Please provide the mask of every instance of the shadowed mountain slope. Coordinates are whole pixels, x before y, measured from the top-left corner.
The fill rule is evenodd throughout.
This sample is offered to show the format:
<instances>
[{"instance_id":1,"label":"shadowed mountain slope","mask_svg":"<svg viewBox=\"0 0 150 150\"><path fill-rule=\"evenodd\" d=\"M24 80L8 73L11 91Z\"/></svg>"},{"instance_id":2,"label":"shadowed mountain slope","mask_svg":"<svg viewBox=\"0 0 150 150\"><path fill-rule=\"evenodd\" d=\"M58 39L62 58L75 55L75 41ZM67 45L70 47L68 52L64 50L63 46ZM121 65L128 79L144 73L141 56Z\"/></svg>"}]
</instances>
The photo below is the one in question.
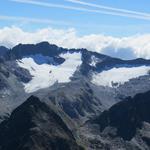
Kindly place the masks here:
<instances>
[{"instance_id":1,"label":"shadowed mountain slope","mask_svg":"<svg viewBox=\"0 0 150 150\"><path fill-rule=\"evenodd\" d=\"M83 149L79 146L78 146L71 132L60 117L53 111L44 103L40 101L37 97L31 96L29 99L16 109L12 112L11 116L8 119L1 123L0 128L0 150L53 150L81 150Z\"/></svg>"}]
</instances>

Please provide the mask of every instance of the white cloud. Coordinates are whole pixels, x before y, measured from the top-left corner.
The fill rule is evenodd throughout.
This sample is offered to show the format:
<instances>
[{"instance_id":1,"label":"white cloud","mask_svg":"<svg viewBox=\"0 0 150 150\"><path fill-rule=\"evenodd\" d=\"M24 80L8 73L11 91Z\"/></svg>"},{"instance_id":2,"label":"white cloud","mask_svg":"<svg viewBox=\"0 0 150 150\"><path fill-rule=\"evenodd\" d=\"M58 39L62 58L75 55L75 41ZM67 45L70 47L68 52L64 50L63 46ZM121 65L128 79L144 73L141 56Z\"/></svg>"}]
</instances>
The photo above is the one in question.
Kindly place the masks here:
<instances>
[{"instance_id":1,"label":"white cloud","mask_svg":"<svg viewBox=\"0 0 150 150\"><path fill-rule=\"evenodd\" d=\"M8 47L12 47L20 43L37 43L43 41L47 41L50 43L67 48L87 48L88 50L109 54L115 57L120 57L126 59L136 57L141 57L149 59L150 57L150 34L136 35L128 37L116 38L118 37L107 36L100 34L94 34L83 36L78 36L75 29L61 30L60 29L46 28L40 29L33 32L30 32L24 31L20 28L14 26L12 27L5 27L0 29L0 45L3 45Z\"/></svg>"}]
</instances>

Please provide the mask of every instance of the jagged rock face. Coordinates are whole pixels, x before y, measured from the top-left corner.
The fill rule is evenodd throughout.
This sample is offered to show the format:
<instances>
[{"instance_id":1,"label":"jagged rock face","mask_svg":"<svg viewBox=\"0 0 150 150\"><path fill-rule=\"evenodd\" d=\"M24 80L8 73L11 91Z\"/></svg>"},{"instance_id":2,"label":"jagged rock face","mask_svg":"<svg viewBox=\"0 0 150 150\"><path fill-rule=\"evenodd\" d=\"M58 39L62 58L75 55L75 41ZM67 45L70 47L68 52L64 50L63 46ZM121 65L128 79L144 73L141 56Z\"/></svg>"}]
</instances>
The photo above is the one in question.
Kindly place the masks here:
<instances>
[{"instance_id":1,"label":"jagged rock face","mask_svg":"<svg viewBox=\"0 0 150 150\"><path fill-rule=\"evenodd\" d=\"M101 150L109 149L114 150L118 149L135 150L139 149L140 150L149 150L150 148L150 108L149 110L150 104L150 91L142 94L137 94L136 96L132 98L130 97L123 101L118 103L113 106L108 110L103 112L100 116L95 119L92 120L87 122L80 132L85 139L85 136L88 140L90 142L89 147L94 150L103 149Z\"/></svg>"},{"instance_id":2,"label":"jagged rock face","mask_svg":"<svg viewBox=\"0 0 150 150\"><path fill-rule=\"evenodd\" d=\"M60 85L59 87L48 91L47 95L45 97L47 100L48 101L52 102L56 107L61 109L73 120L80 120L81 122L87 120L92 117L99 114L114 104L115 104L117 98L112 98L110 102L108 99L112 93L113 95L114 93L114 91L109 90L109 94L107 93L108 91L104 89L97 89L99 88L95 86L90 84L90 82L89 82L83 78L82 80L72 81L71 83L65 84ZM41 93L36 93L38 96L43 97L43 93L39 92Z\"/></svg>"},{"instance_id":3,"label":"jagged rock face","mask_svg":"<svg viewBox=\"0 0 150 150\"><path fill-rule=\"evenodd\" d=\"M16 46L13 48L12 49L12 50L7 53L7 58L12 59L21 59L23 57L36 54L39 53L40 53L46 56L54 56L60 53L61 51L61 49L55 45L51 45L47 42L43 42L35 45L33 44L20 44Z\"/></svg>"},{"instance_id":4,"label":"jagged rock face","mask_svg":"<svg viewBox=\"0 0 150 150\"><path fill-rule=\"evenodd\" d=\"M31 96L28 100L12 112L11 116L5 121L1 123L0 128L0 149L3 150L10 150L14 149L23 150L75 150L80 150L84 149L77 145L77 144L73 135L61 118L48 106L44 103L40 101L37 97Z\"/></svg>"},{"instance_id":5,"label":"jagged rock face","mask_svg":"<svg viewBox=\"0 0 150 150\"><path fill-rule=\"evenodd\" d=\"M0 123L3 118L4 117L8 115L12 110L18 106L24 101L25 101L28 96L29 95L24 92L24 88L21 82L21 78L20 80L13 72L13 70L16 70L12 67L10 70L9 66L10 65L3 62L1 62L0 65ZM21 97L21 101L20 99Z\"/></svg>"},{"instance_id":6,"label":"jagged rock face","mask_svg":"<svg viewBox=\"0 0 150 150\"><path fill-rule=\"evenodd\" d=\"M143 122L147 122L150 123L150 108L149 110L150 104L150 92L146 92L148 93L140 94L137 95L133 98L129 97L128 99L121 102L113 106L107 111L103 112L103 114L98 118L96 122L100 124L100 128L102 132L107 126L111 126L117 128L118 137L119 136L126 140L130 140L134 137L136 133L136 129L142 127Z\"/></svg>"},{"instance_id":7,"label":"jagged rock face","mask_svg":"<svg viewBox=\"0 0 150 150\"><path fill-rule=\"evenodd\" d=\"M0 47L0 58L4 56L5 56L5 55L8 51L10 49L5 48L7 47L1 46Z\"/></svg>"}]
</instances>

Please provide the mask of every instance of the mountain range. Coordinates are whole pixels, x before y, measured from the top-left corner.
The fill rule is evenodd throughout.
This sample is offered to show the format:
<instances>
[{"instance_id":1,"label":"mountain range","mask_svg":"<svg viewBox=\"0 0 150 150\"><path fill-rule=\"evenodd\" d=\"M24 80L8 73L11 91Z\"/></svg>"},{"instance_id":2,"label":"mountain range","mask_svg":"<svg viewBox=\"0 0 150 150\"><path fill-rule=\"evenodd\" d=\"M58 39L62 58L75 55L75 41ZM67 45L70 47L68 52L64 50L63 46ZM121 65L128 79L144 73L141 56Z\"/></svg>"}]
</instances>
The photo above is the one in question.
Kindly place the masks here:
<instances>
[{"instance_id":1,"label":"mountain range","mask_svg":"<svg viewBox=\"0 0 150 150\"><path fill-rule=\"evenodd\" d=\"M10 49L1 46L0 49L0 150L78 150L82 149L93 150L117 150L121 149L128 150L146 150L150 149L150 113L149 109L150 87L150 60L140 58L132 60L123 60L83 49L66 49L44 42L36 44L20 44Z\"/></svg>"}]
</instances>

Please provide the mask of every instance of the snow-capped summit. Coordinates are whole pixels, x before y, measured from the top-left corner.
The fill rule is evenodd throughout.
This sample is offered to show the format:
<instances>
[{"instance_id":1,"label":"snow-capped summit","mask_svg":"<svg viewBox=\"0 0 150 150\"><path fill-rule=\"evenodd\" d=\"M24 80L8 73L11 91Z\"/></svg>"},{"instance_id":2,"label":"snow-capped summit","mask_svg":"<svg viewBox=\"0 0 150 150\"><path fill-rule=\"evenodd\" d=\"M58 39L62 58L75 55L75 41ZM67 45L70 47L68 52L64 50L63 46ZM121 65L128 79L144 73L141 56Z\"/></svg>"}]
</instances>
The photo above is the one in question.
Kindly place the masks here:
<instances>
[{"instance_id":1,"label":"snow-capped summit","mask_svg":"<svg viewBox=\"0 0 150 150\"><path fill-rule=\"evenodd\" d=\"M97 86L101 86L105 87L116 88L129 82L133 79L137 79L144 76L149 76L150 64L150 60L141 59L129 60L123 60L104 55L94 52L89 51L85 49L66 49L50 44L46 42L35 44L20 44L8 51L5 55L6 62L13 62L12 69L15 65L18 68L12 70L18 78L20 78L22 84L24 88L27 93L31 93L41 89L48 88L52 86L56 83L67 83L72 81L72 79L80 79L84 77Z\"/></svg>"}]
</instances>

